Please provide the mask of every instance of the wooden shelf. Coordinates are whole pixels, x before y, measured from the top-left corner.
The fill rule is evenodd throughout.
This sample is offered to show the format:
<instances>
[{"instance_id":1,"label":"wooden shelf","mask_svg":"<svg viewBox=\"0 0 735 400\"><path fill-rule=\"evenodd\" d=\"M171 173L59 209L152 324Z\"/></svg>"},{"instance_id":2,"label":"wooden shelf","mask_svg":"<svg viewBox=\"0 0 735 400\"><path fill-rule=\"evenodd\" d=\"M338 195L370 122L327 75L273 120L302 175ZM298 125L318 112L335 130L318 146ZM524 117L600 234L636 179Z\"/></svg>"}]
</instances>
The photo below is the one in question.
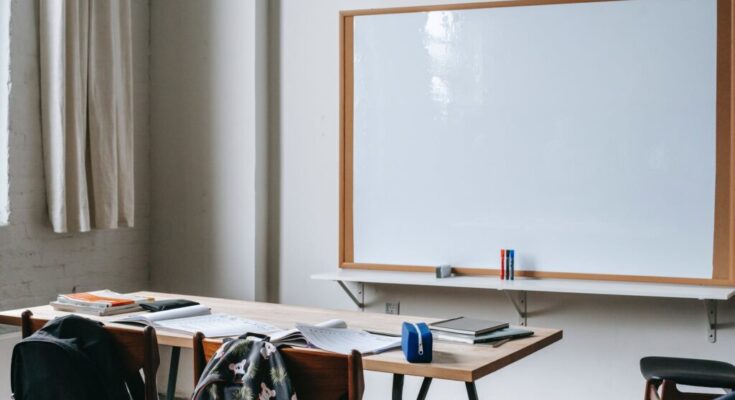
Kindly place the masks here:
<instances>
[{"instance_id":1,"label":"wooden shelf","mask_svg":"<svg viewBox=\"0 0 735 400\"><path fill-rule=\"evenodd\" d=\"M438 279L430 273L359 270L341 270L336 272L312 275L312 279L329 281L363 283L464 288L491 289L503 291L565 293L622 296L630 296L668 298L679 298L703 300L727 300L735 295L735 288L731 287L650 283L553 279L517 279L513 281L502 281L496 277L484 276L460 276Z\"/></svg>"}]
</instances>

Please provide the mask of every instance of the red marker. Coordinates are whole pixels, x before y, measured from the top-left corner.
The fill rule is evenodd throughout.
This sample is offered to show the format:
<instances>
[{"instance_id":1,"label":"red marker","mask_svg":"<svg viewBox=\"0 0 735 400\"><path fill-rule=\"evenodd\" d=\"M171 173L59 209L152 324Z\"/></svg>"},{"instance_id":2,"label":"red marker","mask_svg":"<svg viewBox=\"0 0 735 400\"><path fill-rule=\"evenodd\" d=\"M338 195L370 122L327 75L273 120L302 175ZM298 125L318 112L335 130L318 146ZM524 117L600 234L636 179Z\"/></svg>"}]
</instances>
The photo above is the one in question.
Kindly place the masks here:
<instances>
[{"instance_id":1,"label":"red marker","mask_svg":"<svg viewBox=\"0 0 735 400\"><path fill-rule=\"evenodd\" d=\"M500 279L503 280L505 279L505 261L506 253L505 249L501 249L500 252L500 260L501 258L500 267Z\"/></svg>"}]
</instances>

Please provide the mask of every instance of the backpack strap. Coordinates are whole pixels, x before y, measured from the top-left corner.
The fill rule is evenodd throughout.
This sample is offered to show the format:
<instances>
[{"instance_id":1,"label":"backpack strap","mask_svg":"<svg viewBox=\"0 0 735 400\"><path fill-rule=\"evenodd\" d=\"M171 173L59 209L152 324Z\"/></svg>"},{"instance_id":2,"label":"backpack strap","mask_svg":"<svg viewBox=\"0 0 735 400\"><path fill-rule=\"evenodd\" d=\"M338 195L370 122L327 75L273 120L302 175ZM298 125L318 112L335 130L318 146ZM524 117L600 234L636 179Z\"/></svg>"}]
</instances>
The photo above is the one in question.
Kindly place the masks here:
<instances>
[{"instance_id":1,"label":"backpack strap","mask_svg":"<svg viewBox=\"0 0 735 400\"><path fill-rule=\"evenodd\" d=\"M238 337L238 339L245 339L249 337L253 337L260 338L261 340L270 342L270 337L264 334L261 334L252 332L248 332Z\"/></svg>"},{"instance_id":2,"label":"backpack strap","mask_svg":"<svg viewBox=\"0 0 735 400\"><path fill-rule=\"evenodd\" d=\"M249 337L255 337L259 338L263 341L271 342L270 336L263 334L248 332L238 337L237 339L245 339ZM273 345L279 350L285 348L291 348L292 346L286 343L278 343ZM236 339L229 338L224 338L223 344Z\"/></svg>"},{"instance_id":3,"label":"backpack strap","mask_svg":"<svg viewBox=\"0 0 735 400\"><path fill-rule=\"evenodd\" d=\"M145 400L145 385L140 375L138 374L126 374L125 378L125 382L132 399L135 400Z\"/></svg>"}]
</instances>

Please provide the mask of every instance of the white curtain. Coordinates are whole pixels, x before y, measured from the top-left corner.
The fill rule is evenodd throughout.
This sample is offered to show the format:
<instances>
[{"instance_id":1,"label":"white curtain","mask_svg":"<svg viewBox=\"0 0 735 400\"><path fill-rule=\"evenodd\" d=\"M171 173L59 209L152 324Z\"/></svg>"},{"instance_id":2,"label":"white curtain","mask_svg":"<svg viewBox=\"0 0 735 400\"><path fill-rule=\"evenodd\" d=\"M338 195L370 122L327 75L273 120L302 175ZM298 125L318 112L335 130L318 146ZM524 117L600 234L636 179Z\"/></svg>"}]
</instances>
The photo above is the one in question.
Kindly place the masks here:
<instances>
[{"instance_id":1,"label":"white curtain","mask_svg":"<svg viewBox=\"0 0 735 400\"><path fill-rule=\"evenodd\" d=\"M65 232L133 226L134 216L133 115L132 99L133 93L132 69L130 0L40 0L40 56L43 145L48 208L54 232Z\"/></svg>"}]
</instances>

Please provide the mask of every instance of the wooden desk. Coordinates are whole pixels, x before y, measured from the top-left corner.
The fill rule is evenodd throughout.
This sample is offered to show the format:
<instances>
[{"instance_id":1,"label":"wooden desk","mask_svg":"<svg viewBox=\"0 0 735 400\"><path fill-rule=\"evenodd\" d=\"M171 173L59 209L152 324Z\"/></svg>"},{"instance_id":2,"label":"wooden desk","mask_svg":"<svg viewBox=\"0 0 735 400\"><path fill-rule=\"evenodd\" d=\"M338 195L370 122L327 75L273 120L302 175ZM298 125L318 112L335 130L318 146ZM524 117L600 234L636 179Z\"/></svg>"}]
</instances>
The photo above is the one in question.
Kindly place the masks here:
<instances>
[{"instance_id":1,"label":"wooden desk","mask_svg":"<svg viewBox=\"0 0 735 400\"><path fill-rule=\"evenodd\" d=\"M531 354L561 339L562 331L557 329L527 328L534 331L534 336L509 342L497 348L487 345L469 345L437 341L434 345L433 363L417 364L408 363L399 349L380 354L365 356L363 362L364 370L392 373L394 377L394 398L401 398L403 375L419 376L430 379L424 381L426 391L432 378L460 381L466 382L470 398L477 398L469 391L475 391L474 382L483 377ZM221 312L269 323L285 329L293 328L296 323L316 323L329 319L337 318L345 321L349 327L399 335L403 321L416 322L432 322L438 319L398 315L379 314L356 311L332 310L266 303L151 292L138 292L134 294L153 297L157 299L178 298L190 299L211 307L213 312ZM191 336L162 331L157 331L159 344L182 348L192 348ZM69 314L53 310L49 305L29 308L36 318L48 319ZM20 325L22 309L0 312L0 324ZM89 317L107 323L121 316ZM117 325L136 329L127 325Z\"/></svg>"}]
</instances>

